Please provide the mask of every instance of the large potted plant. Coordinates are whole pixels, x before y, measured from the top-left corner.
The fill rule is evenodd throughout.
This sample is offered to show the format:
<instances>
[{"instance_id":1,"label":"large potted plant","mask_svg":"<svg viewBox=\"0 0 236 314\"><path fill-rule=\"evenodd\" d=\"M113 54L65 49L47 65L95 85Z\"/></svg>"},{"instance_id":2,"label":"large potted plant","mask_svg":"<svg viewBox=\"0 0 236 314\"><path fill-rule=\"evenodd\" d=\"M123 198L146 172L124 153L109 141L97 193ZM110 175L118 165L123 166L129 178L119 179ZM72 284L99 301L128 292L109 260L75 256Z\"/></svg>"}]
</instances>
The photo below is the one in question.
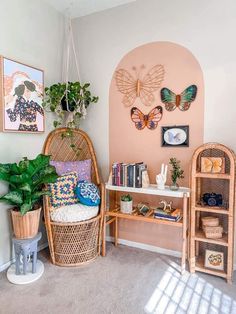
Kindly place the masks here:
<instances>
[{"instance_id":1,"label":"large potted plant","mask_svg":"<svg viewBox=\"0 0 236 314\"><path fill-rule=\"evenodd\" d=\"M56 182L57 175L54 167L49 165L50 156L39 154L35 159L31 160L25 157L18 164L14 163L10 164L0 164L0 179L8 183L9 185L9 192L0 197L0 201L5 202L14 206L11 210L11 214L13 226L13 230L16 238L23 239L34 237L38 231L41 208L40 203L43 195L49 194L49 192L44 189L44 184Z\"/></svg>"}]
</instances>

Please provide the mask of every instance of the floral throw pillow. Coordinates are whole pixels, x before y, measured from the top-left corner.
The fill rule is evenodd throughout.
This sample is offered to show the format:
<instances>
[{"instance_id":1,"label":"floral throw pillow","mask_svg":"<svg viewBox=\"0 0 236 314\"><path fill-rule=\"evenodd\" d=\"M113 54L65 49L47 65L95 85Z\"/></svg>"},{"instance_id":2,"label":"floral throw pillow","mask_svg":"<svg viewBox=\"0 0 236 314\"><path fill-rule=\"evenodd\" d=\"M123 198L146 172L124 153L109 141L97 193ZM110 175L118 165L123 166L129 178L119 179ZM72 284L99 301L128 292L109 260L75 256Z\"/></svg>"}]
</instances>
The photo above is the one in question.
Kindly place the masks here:
<instances>
[{"instance_id":1,"label":"floral throw pillow","mask_svg":"<svg viewBox=\"0 0 236 314\"><path fill-rule=\"evenodd\" d=\"M79 180L85 180L89 182L91 182L91 159L86 159L88 160L76 161L65 161L67 162L59 161L53 161L55 160L50 161L50 164L56 168L56 171L59 176L61 176L68 173L75 172L77 173L77 176Z\"/></svg>"},{"instance_id":2,"label":"floral throw pillow","mask_svg":"<svg viewBox=\"0 0 236 314\"><path fill-rule=\"evenodd\" d=\"M76 193L80 203L81 203L88 206L98 206L100 203L100 195L98 187L95 184L84 181L79 181L77 186L76 189Z\"/></svg>"},{"instance_id":3,"label":"floral throw pillow","mask_svg":"<svg viewBox=\"0 0 236 314\"><path fill-rule=\"evenodd\" d=\"M78 203L78 199L75 194L75 190L77 183L77 177L76 173L70 173L62 176L57 179L55 183L52 183L48 184L48 188L51 194L50 199L52 208L57 208L61 206L67 205L71 205L77 203Z\"/></svg>"}]
</instances>

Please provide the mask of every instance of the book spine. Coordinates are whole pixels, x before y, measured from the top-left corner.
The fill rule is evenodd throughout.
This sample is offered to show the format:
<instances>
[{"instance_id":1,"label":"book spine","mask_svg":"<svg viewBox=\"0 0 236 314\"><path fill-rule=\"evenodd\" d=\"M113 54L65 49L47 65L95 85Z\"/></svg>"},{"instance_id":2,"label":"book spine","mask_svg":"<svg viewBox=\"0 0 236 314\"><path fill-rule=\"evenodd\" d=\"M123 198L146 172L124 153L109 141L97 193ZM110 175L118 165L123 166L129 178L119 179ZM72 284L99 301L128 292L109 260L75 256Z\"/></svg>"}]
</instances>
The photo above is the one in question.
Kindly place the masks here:
<instances>
[{"instance_id":1,"label":"book spine","mask_svg":"<svg viewBox=\"0 0 236 314\"><path fill-rule=\"evenodd\" d=\"M124 170L124 166L122 162L120 165L120 185L123 186L124 186L124 176L123 178Z\"/></svg>"},{"instance_id":2,"label":"book spine","mask_svg":"<svg viewBox=\"0 0 236 314\"><path fill-rule=\"evenodd\" d=\"M113 163L112 166L112 185L116 185L116 163Z\"/></svg>"}]
</instances>

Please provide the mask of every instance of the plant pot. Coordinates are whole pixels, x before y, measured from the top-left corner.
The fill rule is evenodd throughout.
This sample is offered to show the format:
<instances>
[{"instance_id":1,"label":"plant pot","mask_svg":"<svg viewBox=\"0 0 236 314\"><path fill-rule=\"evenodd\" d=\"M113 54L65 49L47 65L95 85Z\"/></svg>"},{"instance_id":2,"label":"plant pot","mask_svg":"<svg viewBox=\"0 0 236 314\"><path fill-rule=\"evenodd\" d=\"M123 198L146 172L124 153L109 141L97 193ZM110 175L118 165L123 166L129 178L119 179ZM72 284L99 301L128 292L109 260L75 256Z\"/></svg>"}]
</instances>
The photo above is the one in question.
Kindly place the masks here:
<instances>
[{"instance_id":1,"label":"plant pot","mask_svg":"<svg viewBox=\"0 0 236 314\"><path fill-rule=\"evenodd\" d=\"M67 108L67 106L66 97L64 96L61 101L61 106L63 111L73 112L75 110L76 104L75 102L68 102L68 107L70 108Z\"/></svg>"},{"instance_id":2,"label":"plant pot","mask_svg":"<svg viewBox=\"0 0 236 314\"><path fill-rule=\"evenodd\" d=\"M11 214L13 227L14 234L17 239L23 239L32 238L37 235L39 226L41 208L35 210L27 212L23 217L19 211L17 211L11 210Z\"/></svg>"},{"instance_id":3,"label":"plant pot","mask_svg":"<svg viewBox=\"0 0 236 314\"><path fill-rule=\"evenodd\" d=\"M177 191L179 189L179 185L175 182L172 182L171 186L170 184L170 190L175 191Z\"/></svg>"},{"instance_id":4,"label":"plant pot","mask_svg":"<svg viewBox=\"0 0 236 314\"><path fill-rule=\"evenodd\" d=\"M121 199L120 204L120 210L122 213L131 214L133 209L133 203L132 199L131 201L122 201Z\"/></svg>"}]
</instances>

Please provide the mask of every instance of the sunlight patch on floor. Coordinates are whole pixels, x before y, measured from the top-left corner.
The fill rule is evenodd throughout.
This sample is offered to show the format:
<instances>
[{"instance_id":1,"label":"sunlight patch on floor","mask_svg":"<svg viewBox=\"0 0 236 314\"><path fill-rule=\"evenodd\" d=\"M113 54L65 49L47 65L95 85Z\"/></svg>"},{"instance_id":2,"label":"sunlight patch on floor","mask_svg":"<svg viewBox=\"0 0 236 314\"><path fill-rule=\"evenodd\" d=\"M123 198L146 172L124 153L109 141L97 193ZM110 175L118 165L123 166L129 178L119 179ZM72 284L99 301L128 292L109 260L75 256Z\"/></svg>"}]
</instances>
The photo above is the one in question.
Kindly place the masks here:
<instances>
[{"instance_id":1,"label":"sunlight patch on floor","mask_svg":"<svg viewBox=\"0 0 236 314\"><path fill-rule=\"evenodd\" d=\"M187 313L216 314L222 313L227 314L236 314L236 295L235 300L222 292L196 274L191 274L187 272L183 275L180 274L180 268L175 262L171 262L169 267L164 274L146 305L144 309L146 313L155 314L167 313L170 314L174 313L179 314Z\"/></svg>"}]
</instances>

